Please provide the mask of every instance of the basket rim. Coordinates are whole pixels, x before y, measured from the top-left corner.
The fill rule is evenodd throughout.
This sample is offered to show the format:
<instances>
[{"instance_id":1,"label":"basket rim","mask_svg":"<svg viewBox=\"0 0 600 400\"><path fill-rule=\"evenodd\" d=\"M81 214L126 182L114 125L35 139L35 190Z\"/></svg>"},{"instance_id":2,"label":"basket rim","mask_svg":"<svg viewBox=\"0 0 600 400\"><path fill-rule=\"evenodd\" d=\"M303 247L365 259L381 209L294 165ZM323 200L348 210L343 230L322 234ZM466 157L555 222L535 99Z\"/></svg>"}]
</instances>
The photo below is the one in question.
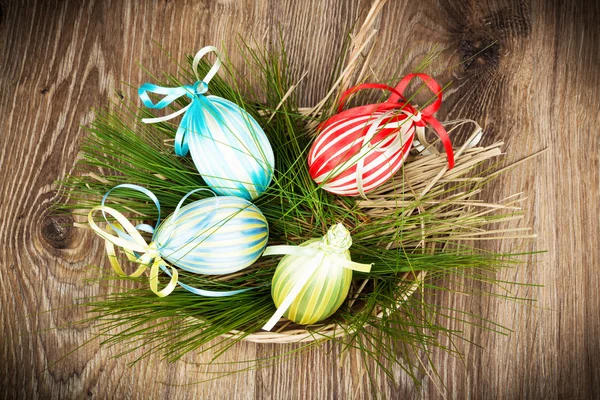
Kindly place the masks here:
<instances>
[{"instance_id":1,"label":"basket rim","mask_svg":"<svg viewBox=\"0 0 600 400\"><path fill-rule=\"evenodd\" d=\"M220 336L230 339L236 339L240 338L240 340L253 343L272 343L276 344L305 343L319 341L323 341L343 337L354 332L356 330L339 323L329 323L321 327L317 330L311 330L307 328L298 328L285 318L281 318L278 324L285 323L275 331L260 331L247 334L246 332L239 330L232 330ZM419 271L416 275L414 282L402 295L395 303L395 310L411 296L413 295L427 274L427 271ZM375 317L382 318L385 311L381 309ZM293 328L286 330L288 326L293 326Z\"/></svg>"}]
</instances>

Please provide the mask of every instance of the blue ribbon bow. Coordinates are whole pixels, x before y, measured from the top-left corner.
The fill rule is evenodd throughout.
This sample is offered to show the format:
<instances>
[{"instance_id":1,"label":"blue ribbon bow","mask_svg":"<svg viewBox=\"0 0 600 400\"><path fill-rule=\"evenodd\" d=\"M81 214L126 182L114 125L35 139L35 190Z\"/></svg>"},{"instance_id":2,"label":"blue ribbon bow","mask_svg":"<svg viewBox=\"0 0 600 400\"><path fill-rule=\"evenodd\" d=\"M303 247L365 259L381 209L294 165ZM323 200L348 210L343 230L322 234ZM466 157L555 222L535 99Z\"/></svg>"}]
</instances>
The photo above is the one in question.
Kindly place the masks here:
<instances>
[{"instance_id":1,"label":"blue ribbon bow","mask_svg":"<svg viewBox=\"0 0 600 400\"><path fill-rule=\"evenodd\" d=\"M206 107L211 107L211 104L204 99L204 95L208 90L208 85L210 81L216 74L222 63L215 46L207 46L198 51L193 60L192 68L197 79L193 85L185 85L178 87L164 87L149 83L144 83L138 90L138 94L143 104L150 109L162 109L167 107L181 97L186 96L192 100L190 104L179 110L166 116L154 118L144 118L141 122L148 123L155 123L167 121L180 115L186 113L177 131L175 139L175 153L179 156L185 156L188 152L188 146L185 140L187 112L195 103L200 102ZM204 56L211 52L215 52L217 57L215 62L205 77L202 80L198 75L197 69L200 61ZM148 93L165 96L157 102L153 102Z\"/></svg>"}]
</instances>

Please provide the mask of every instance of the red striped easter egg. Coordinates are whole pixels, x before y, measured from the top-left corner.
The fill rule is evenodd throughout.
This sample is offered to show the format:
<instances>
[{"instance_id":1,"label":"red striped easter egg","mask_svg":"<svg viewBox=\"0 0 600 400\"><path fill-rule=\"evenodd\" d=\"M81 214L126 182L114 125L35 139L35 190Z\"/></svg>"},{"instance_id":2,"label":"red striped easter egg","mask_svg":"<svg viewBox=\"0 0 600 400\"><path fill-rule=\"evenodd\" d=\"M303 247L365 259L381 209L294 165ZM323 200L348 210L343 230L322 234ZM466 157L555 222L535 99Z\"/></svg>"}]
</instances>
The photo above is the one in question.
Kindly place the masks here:
<instances>
[{"instance_id":1,"label":"red striped easter egg","mask_svg":"<svg viewBox=\"0 0 600 400\"><path fill-rule=\"evenodd\" d=\"M329 192L345 196L365 195L392 177L401 167L411 148L415 133L415 125L412 119L413 115L405 110L392 109L388 111L377 111L364 115L352 115L347 118L330 119L323 124L323 129L314 142L308 156L309 173L314 181Z\"/></svg>"}]
</instances>

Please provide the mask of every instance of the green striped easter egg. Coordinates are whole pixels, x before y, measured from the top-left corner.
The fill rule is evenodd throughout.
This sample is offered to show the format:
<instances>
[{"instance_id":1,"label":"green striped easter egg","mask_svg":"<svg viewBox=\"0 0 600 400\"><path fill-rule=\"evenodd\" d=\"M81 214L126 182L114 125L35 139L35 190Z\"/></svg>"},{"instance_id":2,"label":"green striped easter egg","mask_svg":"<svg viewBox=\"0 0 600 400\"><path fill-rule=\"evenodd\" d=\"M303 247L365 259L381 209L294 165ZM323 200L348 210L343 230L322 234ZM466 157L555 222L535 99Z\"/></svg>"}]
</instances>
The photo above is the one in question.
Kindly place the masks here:
<instances>
[{"instance_id":1,"label":"green striped easter egg","mask_svg":"<svg viewBox=\"0 0 600 400\"><path fill-rule=\"evenodd\" d=\"M278 308L309 266L320 263L312 275L283 315L288 319L296 323L304 325L312 324L322 320L334 314L347 297L352 277L352 270L342 266L340 259L350 260L350 254L348 250L349 244L339 248L327 245L326 237L322 239L313 239L303 243L299 246L323 250L312 256L287 255L280 261L274 275L272 283L272 297L276 306ZM346 229L339 225L347 234Z\"/></svg>"}]
</instances>

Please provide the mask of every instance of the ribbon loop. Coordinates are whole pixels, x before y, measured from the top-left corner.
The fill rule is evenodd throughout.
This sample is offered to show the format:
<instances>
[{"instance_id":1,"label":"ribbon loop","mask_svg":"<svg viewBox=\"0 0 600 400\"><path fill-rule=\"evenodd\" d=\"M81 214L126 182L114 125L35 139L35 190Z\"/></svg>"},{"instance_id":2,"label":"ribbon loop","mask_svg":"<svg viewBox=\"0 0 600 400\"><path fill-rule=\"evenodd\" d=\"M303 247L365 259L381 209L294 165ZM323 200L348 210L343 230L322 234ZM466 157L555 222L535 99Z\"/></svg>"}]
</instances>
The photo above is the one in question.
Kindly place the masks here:
<instances>
[{"instance_id":1,"label":"ribbon loop","mask_svg":"<svg viewBox=\"0 0 600 400\"><path fill-rule=\"evenodd\" d=\"M419 77L424 83L434 94L436 98L434 102L421 110L414 114L413 120L416 126L423 128L428 124L430 125L439 137L445 149L448 160L448 168L451 169L454 167L454 156L451 142L449 136L444 128L433 115L439 110L442 102L442 88L433 78L426 74L422 73L414 73L405 76L396 87L396 91L388 98L388 102L405 102L404 92L412 80ZM424 137L424 130L418 133Z\"/></svg>"},{"instance_id":2,"label":"ribbon loop","mask_svg":"<svg viewBox=\"0 0 600 400\"><path fill-rule=\"evenodd\" d=\"M368 89L381 89L386 90L392 92L392 94L398 98L404 99L402 93L397 90L397 89L384 84L360 84L346 90L342 95L339 101L338 108L338 113L342 112L345 104L348 98L352 95L361 90Z\"/></svg>"},{"instance_id":3,"label":"ribbon loop","mask_svg":"<svg viewBox=\"0 0 600 400\"><path fill-rule=\"evenodd\" d=\"M141 122L148 123L157 123L167 121L185 113L189 108L193 102L208 91L208 84L217 73L222 63L218 50L213 46L206 46L196 53L193 61L192 68L197 80L193 85L185 85L178 87L164 87L149 83L144 83L138 90L138 94L144 106L153 109L162 109L170 105L182 96L186 96L191 99L191 103L179 110L175 112L162 117L150 118L143 118ZM210 52L214 52L216 56L215 62L205 77L201 79L198 74L198 66L201 59ZM166 96L155 103L150 98L148 93Z\"/></svg>"},{"instance_id":4,"label":"ribbon loop","mask_svg":"<svg viewBox=\"0 0 600 400\"><path fill-rule=\"evenodd\" d=\"M138 185L130 184L119 184L106 192L101 201L101 205L104 206L108 197L112 191L121 188L125 188L140 192L144 194L150 198L155 205L157 209L158 215L156 226L160 223L161 217L161 210L159 201L157 197L149 190L145 188ZM153 234L155 227L145 224L138 224L135 228L142 231ZM106 215L103 214L107 223L114 229L110 222L106 219ZM120 230L116 229L116 231L118 234Z\"/></svg>"},{"instance_id":5,"label":"ribbon loop","mask_svg":"<svg viewBox=\"0 0 600 400\"><path fill-rule=\"evenodd\" d=\"M153 109L163 109L181 97L189 93L193 93L193 89L188 86L177 87L173 88L169 87L164 87L149 83L143 83L138 90L138 94L143 104L147 107ZM148 93L160 95L164 95L164 97L155 103L149 96Z\"/></svg>"},{"instance_id":6,"label":"ribbon loop","mask_svg":"<svg viewBox=\"0 0 600 400\"><path fill-rule=\"evenodd\" d=\"M200 61L207 53L214 52L216 56L215 62L211 68L202 81L207 85L212 79L216 74L220 68L222 64L221 58L217 48L213 46L206 46L197 52L193 60L192 67L197 79L201 80L198 75L197 70Z\"/></svg>"},{"instance_id":7,"label":"ribbon loop","mask_svg":"<svg viewBox=\"0 0 600 400\"><path fill-rule=\"evenodd\" d=\"M102 238L120 247L125 248L133 252L145 253L148 249L148 246L142 236L130 222L119 212L109 207L103 206L96 206L90 210L88 217L88 221L92 229ZM94 220L93 215L95 211L101 211L114 217L117 221L125 230L125 232L119 235L116 227L109 223L109 225L113 231L117 232L116 236L104 230L98 226Z\"/></svg>"},{"instance_id":8,"label":"ribbon loop","mask_svg":"<svg viewBox=\"0 0 600 400\"><path fill-rule=\"evenodd\" d=\"M149 284L152 291L154 293L159 297L164 297L168 295L176 288L178 281L178 271L173 267L171 267L171 278L169 282L166 287L161 290L158 290L158 284L159 268L166 268L165 262L158 256L154 261L151 268L150 273Z\"/></svg>"},{"instance_id":9,"label":"ribbon loop","mask_svg":"<svg viewBox=\"0 0 600 400\"><path fill-rule=\"evenodd\" d=\"M414 73L405 76L398 84L395 89L397 90L388 98L388 102L394 103L397 102L407 102L403 94L410 82L417 77L421 79L429 89L433 92L437 99L431 104L422 109L421 111L424 116L431 116L440 109L442 101L442 88L433 78L426 74L422 73Z\"/></svg>"}]
</instances>

